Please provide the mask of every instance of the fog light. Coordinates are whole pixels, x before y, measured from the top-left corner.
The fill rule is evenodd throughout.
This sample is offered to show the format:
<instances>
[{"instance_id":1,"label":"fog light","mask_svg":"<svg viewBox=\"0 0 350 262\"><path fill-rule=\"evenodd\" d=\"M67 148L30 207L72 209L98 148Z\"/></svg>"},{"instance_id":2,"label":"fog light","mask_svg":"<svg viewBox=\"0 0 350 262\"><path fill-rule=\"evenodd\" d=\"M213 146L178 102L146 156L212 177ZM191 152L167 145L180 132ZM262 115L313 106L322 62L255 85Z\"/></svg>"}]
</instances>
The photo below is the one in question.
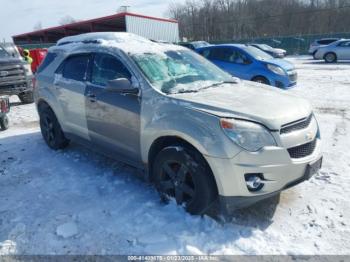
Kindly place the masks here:
<instances>
[{"instance_id":1,"label":"fog light","mask_svg":"<svg viewBox=\"0 0 350 262\"><path fill-rule=\"evenodd\" d=\"M262 189L264 185L263 181L262 180L262 175L260 174L246 174L245 177L247 187L249 191L258 191Z\"/></svg>"}]
</instances>

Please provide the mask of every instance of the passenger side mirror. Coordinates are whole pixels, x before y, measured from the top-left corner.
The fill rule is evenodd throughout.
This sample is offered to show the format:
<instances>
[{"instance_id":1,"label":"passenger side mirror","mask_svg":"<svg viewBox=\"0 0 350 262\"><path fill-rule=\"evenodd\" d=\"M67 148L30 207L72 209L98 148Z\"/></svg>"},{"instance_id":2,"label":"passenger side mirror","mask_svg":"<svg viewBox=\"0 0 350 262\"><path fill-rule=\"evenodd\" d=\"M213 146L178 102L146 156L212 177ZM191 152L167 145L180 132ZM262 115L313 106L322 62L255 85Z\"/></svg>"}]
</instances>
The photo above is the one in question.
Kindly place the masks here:
<instances>
[{"instance_id":1,"label":"passenger side mirror","mask_svg":"<svg viewBox=\"0 0 350 262\"><path fill-rule=\"evenodd\" d=\"M106 89L107 91L112 92L123 94L129 94L136 95L139 93L139 89L132 86L131 82L128 79L124 78L117 78L119 79L110 80L108 81Z\"/></svg>"}]
</instances>

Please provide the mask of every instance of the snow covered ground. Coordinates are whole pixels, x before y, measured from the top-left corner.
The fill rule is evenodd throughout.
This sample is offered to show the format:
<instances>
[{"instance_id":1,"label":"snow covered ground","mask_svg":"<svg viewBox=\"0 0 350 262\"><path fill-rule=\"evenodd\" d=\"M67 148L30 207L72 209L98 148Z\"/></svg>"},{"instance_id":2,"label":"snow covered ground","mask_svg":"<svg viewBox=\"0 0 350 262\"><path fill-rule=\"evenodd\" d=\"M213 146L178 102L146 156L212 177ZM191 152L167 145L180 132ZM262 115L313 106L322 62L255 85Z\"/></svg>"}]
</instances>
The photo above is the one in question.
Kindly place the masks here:
<instances>
[{"instance_id":1,"label":"snow covered ground","mask_svg":"<svg viewBox=\"0 0 350 262\"><path fill-rule=\"evenodd\" d=\"M140 179L137 170L90 152L74 144L64 151L54 152L45 145L38 128L38 117L33 105L14 104L10 114L11 126L9 130L0 133L0 254L188 254L350 254L350 64L327 65L301 56L289 59L296 63L299 73L299 85L289 92L309 99L312 103L321 126L324 148L324 166L321 172L309 181L282 193L280 199L274 199L237 213L232 222L221 224L210 218L193 217L173 203L162 205L154 188Z\"/></svg>"}]
</instances>

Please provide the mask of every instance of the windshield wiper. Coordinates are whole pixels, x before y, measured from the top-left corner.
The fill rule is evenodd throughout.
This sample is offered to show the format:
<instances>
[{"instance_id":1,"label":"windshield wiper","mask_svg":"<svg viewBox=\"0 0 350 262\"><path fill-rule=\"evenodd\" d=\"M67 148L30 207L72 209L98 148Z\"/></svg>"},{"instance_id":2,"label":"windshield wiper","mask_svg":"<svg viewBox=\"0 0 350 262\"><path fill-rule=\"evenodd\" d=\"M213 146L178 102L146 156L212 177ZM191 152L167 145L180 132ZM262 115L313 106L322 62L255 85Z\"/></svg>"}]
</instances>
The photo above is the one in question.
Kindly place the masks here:
<instances>
[{"instance_id":1,"label":"windshield wiper","mask_svg":"<svg viewBox=\"0 0 350 262\"><path fill-rule=\"evenodd\" d=\"M210 88L219 86L225 84L235 84L238 82L234 80L229 80L231 81L223 81L212 84L199 89L197 91Z\"/></svg>"}]
</instances>

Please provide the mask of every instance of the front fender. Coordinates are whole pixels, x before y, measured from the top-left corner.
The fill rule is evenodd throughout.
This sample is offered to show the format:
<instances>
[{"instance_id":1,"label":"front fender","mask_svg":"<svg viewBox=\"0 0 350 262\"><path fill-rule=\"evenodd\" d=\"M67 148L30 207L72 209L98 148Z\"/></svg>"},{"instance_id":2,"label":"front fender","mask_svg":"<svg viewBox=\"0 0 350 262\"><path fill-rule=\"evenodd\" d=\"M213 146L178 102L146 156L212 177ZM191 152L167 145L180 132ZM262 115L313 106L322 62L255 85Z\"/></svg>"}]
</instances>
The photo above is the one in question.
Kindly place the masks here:
<instances>
[{"instance_id":1,"label":"front fender","mask_svg":"<svg viewBox=\"0 0 350 262\"><path fill-rule=\"evenodd\" d=\"M142 132L141 139L141 155L144 163L148 163L148 155L153 142L159 138L169 136L181 138L192 145L202 154L208 156L222 158L231 158L240 152L240 148L234 145L232 141L225 135L220 126L219 119L218 117L183 105L179 106L172 104L172 106L167 105L167 110L161 108L157 109L157 114L145 121L141 131Z\"/></svg>"}]
</instances>

